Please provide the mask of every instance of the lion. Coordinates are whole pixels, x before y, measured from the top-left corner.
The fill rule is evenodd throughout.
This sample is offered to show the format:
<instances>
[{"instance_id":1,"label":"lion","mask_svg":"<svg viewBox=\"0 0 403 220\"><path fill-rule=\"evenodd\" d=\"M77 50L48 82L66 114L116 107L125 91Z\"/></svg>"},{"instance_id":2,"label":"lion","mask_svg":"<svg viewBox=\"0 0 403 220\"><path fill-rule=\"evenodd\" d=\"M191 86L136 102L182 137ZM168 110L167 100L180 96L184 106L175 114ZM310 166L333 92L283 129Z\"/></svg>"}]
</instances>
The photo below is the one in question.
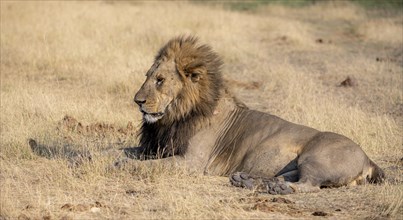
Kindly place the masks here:
<instances>
[{"instance_id":1,"label":"lion","mask_svg":"<svg viewBox=\"0 0 403 220\"><path fill-rule=\"evenodd\" d=\"M210 46L200 43L196 36L180 36L172 39L159 50L151 67L146 74L146 80L135 95L134 100L138 105L142 115L139 142L140 146L137 151L144 160L157 158L169 161L171 157L195 171L210 175L228 176L232 185L251 189L272 194L287 194L301 192L315 192L324 187L335 187L368 183L381 183L385 177L384 173L364 152L361 147L345 136L330 132L322 132L312 128L292 123L270 114L250 109L231 94L222 77L221 68L223 64L222 60Z\"/></svg>"}]
</instances>

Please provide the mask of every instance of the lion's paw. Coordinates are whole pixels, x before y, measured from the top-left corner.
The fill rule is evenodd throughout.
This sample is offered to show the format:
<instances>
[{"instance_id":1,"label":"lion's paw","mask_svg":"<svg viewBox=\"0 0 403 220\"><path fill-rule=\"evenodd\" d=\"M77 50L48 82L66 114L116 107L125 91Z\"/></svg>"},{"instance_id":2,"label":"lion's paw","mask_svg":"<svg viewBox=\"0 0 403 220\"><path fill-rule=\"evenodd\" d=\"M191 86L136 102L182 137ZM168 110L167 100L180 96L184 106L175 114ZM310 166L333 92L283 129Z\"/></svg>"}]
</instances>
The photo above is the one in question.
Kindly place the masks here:
<instances>
[{"instance_id":1,"label":"lion's paw","mask_svg":"<svg viewBox=\"0 0 403 220\"><path fill-rule=\"evenodd\" d=\"M280 180L277 178L271 178L273 179L265 180L264 182L266 186L267 192L267 193L276 195L279 194L283 195L288 194L294 193L294 191L286 181Z\"/></svg>"},{"instance_id":2,"label":"lion's paw","mask_svg":"<svg viewBox=\"0 0 403 220\"><path fill-rule=\"evenodd\" d=\"M242 187L250 189L253 189L255 186L255 180L249 174L242 172L236 172L230 176L230 180L231 184L238 187Z\"/></svg>"}]
</instances>

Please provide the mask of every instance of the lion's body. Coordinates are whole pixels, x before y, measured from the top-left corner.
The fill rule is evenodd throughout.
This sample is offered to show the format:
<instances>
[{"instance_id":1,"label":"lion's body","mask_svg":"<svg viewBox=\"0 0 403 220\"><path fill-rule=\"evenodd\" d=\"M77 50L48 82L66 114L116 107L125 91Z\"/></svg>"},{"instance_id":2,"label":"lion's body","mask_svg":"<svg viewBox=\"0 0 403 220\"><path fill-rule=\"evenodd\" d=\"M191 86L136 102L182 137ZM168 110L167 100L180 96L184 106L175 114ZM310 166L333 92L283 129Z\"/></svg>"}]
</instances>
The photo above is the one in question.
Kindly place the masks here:
<instances>
[{"instance_id":1,"label":"lion's body","mask_svg":"<svg viewBox=\"0 0 403 220\"><path fill-rule=\"evenodd\" d=\"M197 44L197 39L190 37L180 37L172 40L160 50L153 65L147 74L147 80L136 95L135 99L144 115L140 136L140 144L146 156L170 157L175 155L194 170L213 175L231 175L231 182L238 186L261 188L271 193L289 193L295 191L314 191L323 186L337 186L361 183L367 180L371 182L380 182L383 177L383 171L371 161L357 144L344 136L329 132L321 132L312 128L291 123L272 115L249 109L230 94L222 81L220 69L222 63L219 57L207 46Z\"/></svg>"}]
</instances>

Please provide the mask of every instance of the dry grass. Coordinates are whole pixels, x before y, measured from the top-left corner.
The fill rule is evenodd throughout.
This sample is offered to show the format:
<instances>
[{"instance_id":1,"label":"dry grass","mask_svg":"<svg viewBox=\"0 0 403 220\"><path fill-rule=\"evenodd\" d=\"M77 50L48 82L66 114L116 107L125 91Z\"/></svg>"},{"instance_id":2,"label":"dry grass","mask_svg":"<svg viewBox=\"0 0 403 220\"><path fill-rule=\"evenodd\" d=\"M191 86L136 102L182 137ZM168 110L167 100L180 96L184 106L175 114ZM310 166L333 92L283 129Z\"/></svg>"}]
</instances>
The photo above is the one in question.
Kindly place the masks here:
<instances>
[{"instance_id":1,"label":"dry grass","mask_svg":"<svg viewBox=\"0 0 403 220\"><path fill-rule=\"evenodd\" d=\"M293 218L297 217L310 218L315 211L325 212L327 217L344 218L374 218L383 217L402 218L402 126L403 100L402 87L403 49L402 14L379 15L347 3L318 4L302 8L289 8L272 5L261 7L253 13L241 13L221 8L183 2L169 3L41 2L1 2L1 65L0 218L86 219L90 218L139 219L159 218L178 219L210 219ZM58 124L65 115L71 115L84 124L107 123L123 129L129 121L138 126L140 115L132 103L133 95L144 79L144 75L160 46L172 37L184 33L196 34L222 55L226 65L224 69L225 77L234 81L234 92L251 107L278 115L291 121L344 134L360 144L363 148L389 175L388 183L380 186L371 185L323 190L319 193L282 196L285 200L271 201L279 196L257 195L249 191L231 187L226 177L212 177L189 173L181 168L147 167L109 169L116 157L101 154L101 149L111 150L136 145L136 136L123 136L115 130L83 133L57 130ZM34 138L45 144L61 149L65 146L90 151L95 155L91 162L85 162L80 166L71 166L63 155L54 155L54 160L34 155L27 145L28 138ZM348 76L352 77L359 85L347 88L336 86Z\"/></svg>"}]
</instances>

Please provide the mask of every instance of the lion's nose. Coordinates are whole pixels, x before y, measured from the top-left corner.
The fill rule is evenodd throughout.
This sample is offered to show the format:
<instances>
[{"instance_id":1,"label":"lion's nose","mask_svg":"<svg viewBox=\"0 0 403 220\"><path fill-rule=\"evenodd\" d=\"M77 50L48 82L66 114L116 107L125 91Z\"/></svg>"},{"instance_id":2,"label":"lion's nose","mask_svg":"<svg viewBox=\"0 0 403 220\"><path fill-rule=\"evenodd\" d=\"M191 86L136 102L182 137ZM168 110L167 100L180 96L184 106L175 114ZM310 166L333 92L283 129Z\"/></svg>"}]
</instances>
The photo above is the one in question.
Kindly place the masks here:
<instances>
[{"instance_id":1,"label":"lion's nose","mask_svg":"<svg viewBox=\"0 0 403 220\"><path fill-rule=\"evenodd\" d=\"M135 97L134 101L140 106L145 103L146 103L146 100L144 99L140 99L136 97Z\"/></svg>"}]
</instances>

